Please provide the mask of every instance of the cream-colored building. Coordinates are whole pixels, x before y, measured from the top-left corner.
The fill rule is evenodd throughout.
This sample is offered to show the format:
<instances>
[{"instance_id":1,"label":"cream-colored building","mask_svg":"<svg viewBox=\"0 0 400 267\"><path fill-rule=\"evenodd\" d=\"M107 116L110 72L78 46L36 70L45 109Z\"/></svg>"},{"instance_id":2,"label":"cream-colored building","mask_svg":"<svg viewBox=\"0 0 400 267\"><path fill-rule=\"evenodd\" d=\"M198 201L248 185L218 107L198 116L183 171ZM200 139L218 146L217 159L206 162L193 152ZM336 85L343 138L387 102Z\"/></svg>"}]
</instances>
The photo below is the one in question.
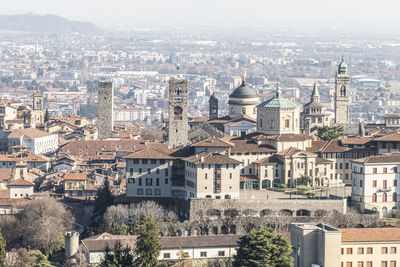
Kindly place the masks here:
<instances>
[{"instance_id":1,"label":"cream-colored building","mask_svg":"<svg viewBox=\"0 0 400 267\"><path fill-rule=\"evenodd\" d=\"M400 191L398 184L400 181L400 152L387 153L389 154L372 156L355 160L352 161L352 175L353 179L352 188L352 201L358 205L362 210L366 209L378 211L381 216L386 216L391 210L399 208L398 195Z\"/></svg>"},{"instance_id":2,"label":"cream-colored building","mask_svg":"<svg viewBox=\"0 0 400 267\"><path fill-rule=\"evenodd\" d=\"M7 185L9 189L10 193L10 198L25 198L33 195L34 191L34 183L33 183L22 178L21 178L11 182Z\"/></svg>"},{"instance_id":3,"label":"cream-colored building","mask_svg":"<svg viewBox=\"0 0 400 267\"><path fill-rule=\"evenodd\" d=\"M257 131L269 135L292 134L300 134L300 109L298 105L285 98L281 96L281 91L279 87L277 87L276 96L262 103L257 106Z\"/></svg>"},{"instance_id":4,"label":"cream-colored building","mask_svg":"<svg viewBox=\"0 0 400 267\"><path fill-rule=\"evenodd\" d=\"M291 241L293 249L292 255L294 258L294 267L368 267L395 267L400 265L400 228L357 228L339 229L323 224L315 224L299 223L291 225Z\"/></svg>"}]
</instances>

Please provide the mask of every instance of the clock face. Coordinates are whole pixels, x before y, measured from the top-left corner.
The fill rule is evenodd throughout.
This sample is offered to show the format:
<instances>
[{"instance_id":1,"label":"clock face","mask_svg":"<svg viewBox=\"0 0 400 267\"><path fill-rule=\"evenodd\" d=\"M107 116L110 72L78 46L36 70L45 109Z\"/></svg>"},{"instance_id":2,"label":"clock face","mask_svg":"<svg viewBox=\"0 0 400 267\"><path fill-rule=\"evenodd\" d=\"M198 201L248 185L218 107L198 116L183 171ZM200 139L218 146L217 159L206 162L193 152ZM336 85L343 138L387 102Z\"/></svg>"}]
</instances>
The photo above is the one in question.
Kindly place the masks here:
<instances>
[{"instance_id":1,"label":"clock face","mask_svg":"<svg viewBox=\"0 0 400 267\"><path fill-rule=\"evenodd\" d=\"M174 100L178 101L182 101L183 97L183 92L181 88L180 87L176 87L178 88L175 88L174 93Z\"/></svg>"}]
</instances>

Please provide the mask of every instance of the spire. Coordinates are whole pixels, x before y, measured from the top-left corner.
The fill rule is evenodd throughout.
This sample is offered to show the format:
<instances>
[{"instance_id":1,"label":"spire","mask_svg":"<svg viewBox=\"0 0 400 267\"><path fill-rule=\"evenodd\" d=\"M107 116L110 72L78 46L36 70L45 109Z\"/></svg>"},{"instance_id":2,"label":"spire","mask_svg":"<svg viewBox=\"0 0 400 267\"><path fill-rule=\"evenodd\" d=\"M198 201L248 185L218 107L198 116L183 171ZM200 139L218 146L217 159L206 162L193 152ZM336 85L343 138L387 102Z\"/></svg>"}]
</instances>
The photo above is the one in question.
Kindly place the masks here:
<instances>
[{"instance_id":1,"label":"spire","mask_svg":"<svg viewBox=\"0 0 400 267\"><path fill-rule=\"evenodd\" d=\"M317 86L317 82L315 80L312 93L311 98L312 102L320 102L320 98L319 91Z\"/></svg>"},{"instance_id":2,"label":"spire","mask_svg":"<svg viewBox=\"0 0 400 267\"><path fill-rule=\"evenodd\" d=\"M242 75L242 84L245 85L246 83L246 71L244 71Z\"/></svg>"},{"instance_id":3,"label":"spire","mask_svg":"<svg viewBox=\"0 0 400 267\"><path fill-rule=\"evenodd\" d=\"M280 86L279 88L279 83L277 83L276 90L276 97L279 98L280 97L282 92L281 91Z\"/></svg>"}]
</instances>

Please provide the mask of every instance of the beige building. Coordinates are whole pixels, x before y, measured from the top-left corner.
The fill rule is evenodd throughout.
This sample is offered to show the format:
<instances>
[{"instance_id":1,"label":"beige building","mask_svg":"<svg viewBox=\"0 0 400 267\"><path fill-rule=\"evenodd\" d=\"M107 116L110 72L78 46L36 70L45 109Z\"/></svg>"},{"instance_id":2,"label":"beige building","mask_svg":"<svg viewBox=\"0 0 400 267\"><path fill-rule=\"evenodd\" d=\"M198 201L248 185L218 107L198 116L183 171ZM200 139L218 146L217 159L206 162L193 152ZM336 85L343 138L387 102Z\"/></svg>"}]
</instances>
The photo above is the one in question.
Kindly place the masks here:
<instances>
[{"instance_id":1,"label":"beige building","mask_svg":"<svg viewBox=\"0 0 400 267\"><path fill-rule=\"evenodd\" d=\"M327 225L321 224L308 224L300 223L291 225L291 242L293 247L294 267L339 267L395 267L400 265L400 228L359 228L337 229Z\"/></svg>"},{"instance_id":2,"label":"beige building","mask_svg":"<svg viewBox=\"0 0 400 267\"><path fill-rule=\"evenodd\" d=\"M228 103L229 107L229 117L234 118L240 116L247 116L251 117L255 119L257 115L256 107L260 102L255 90L246 85L245 77L243 77L242 84L237 88L229 95L229 99Z\"/></svg>"}]
</instances>

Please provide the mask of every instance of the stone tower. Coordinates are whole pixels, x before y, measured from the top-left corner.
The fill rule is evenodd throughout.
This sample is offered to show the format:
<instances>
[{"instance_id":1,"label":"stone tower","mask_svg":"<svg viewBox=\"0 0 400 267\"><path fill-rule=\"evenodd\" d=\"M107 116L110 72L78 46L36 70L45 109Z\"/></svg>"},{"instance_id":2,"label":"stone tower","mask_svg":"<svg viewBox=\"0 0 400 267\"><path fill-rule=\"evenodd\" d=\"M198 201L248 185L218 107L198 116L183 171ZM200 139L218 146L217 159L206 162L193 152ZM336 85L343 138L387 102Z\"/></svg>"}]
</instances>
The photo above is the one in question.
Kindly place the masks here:
<instances>
[{"instance_id":1,"label":"stone tower","mask_svg":"<svg viewBox=\"0 0 400 267\"><path fill-rule=\"evenodd\" d=\"M188 144L188 80L183 79L171 78L169 81L169 112L168 141L169 147L184 146Z\"/></svg>"},{"instance_id":2,"label":"stone tower","mask_svg":"<svg viewBox=\"0 0 400 267\"><path fill-rule=\"evenodd\" d=\"M103 139L112 137L113 126L114 118L113 105L114 99L114 88L112 82L99 82L98 91L98 138Z\"/></svg>"},{"instance_id":3,"label":"stone tower","mask_svg":"<svg viewBox=\"0 0 400 267\"><path fill-rule=\"evenodd\" d=\"M79 233L77 232L65 232L65 258L68 259L71 257L72 257L78 252L79 246Z\"/></svg>"},{"instance_id":4,"label":"stone tower","mask_svg":"<svg viewBox=\"0 0 400 267\"><path fill-rule=\"evenodd\" d=\"M341 62L338 66L338 69L335 78L335 123L349 123L349 113L350 91L350 75L349 77L347 66L344 61L343 56Z\"/></svg>"},{"instance_id":5,"label":"stone tower","mask_svg":"<svg viewBox=\"0 0 400 267\"><path fill-rule=\"evenodd\" d=\"M209 120L214 120L218 118L218 99L216 98L214 93L210 96L209 103Z\"/></svg>"},{"instance_id":6,"label":"stone tower","mask_svg":"<svg viewBox=\"0 0 400 267\"><path fill-rule=\"evenodd\" d=\"M33 102L31 115L30 122L30 127L36 127L36 126L41 124L44 123L44 97L43 93L39 90L36 90L33 95Z\"/></svg>"},{"instance_id":7,"label":"stone tower","mask_svg":"<svg viewBox=\"0 0 400 267\"><path fill-rule=\"evenodd\" d=\"M317 85L315 81L311 97L310 102L309 102L303 106L303 112L300 114L301 118L301 126L306 134L314 134L318 127L329 126L330 123L329 118L329 114L326 113L326 109L324 105L320 101L320 97Z\"/></svg>"}]
</instances>

